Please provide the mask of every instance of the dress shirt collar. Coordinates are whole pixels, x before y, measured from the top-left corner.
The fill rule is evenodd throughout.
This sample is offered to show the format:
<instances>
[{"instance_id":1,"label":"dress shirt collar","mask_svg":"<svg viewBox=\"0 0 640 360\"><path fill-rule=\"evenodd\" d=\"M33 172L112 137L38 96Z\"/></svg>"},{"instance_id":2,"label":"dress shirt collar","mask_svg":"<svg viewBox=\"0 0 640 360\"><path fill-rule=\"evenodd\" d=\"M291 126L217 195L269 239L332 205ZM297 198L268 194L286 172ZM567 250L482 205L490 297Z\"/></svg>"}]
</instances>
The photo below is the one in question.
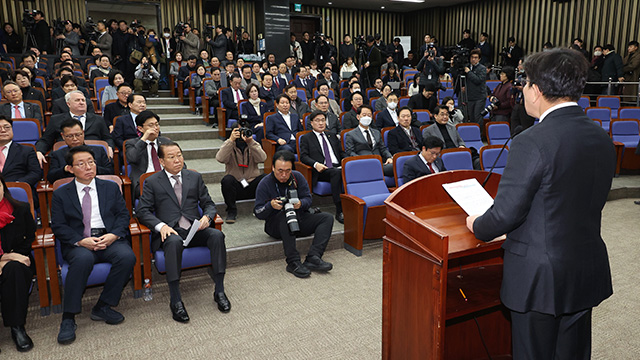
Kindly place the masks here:
<instances>
[{"instance_id":1,"label":"dress shirt collar","mask_svg":"<svg viewBox=\"0 0 640 360\"><path fill-rule=\"evenodd\" d=\"M80 199L83 198L79 195L83 193L85 187L90 187L92 191L97 191L95 179L94 177L90 183L86 185L81 183L76 179L73 181L75 181L76 189Z\"/></svg>"},{"instance_id":2,"label":"dress shirt collar","mask_svg":"<svg viewBox=\"0 0 640 360\"><path fill-rule=\"evenodd\" d=\"M566 107L573 106L577 106L579 105L575 102L569 101L571 102L565 102L555 105L548 109L540 116L539 121L540 122L542 122L547 115L553 111Z\"/></svg>"}]
</instances>

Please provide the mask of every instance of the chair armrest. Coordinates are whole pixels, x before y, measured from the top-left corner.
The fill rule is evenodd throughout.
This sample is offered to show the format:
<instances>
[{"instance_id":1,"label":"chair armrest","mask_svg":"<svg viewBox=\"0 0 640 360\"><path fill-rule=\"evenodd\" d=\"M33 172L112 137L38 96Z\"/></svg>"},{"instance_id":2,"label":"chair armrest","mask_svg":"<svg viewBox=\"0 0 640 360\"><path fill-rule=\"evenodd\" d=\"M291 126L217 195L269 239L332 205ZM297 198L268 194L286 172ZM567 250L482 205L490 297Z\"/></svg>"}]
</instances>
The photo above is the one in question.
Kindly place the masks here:
<instances>
[{"instance_id":1,"label":"chair armrest","mask_svg":"<svg viewBox=\"0 0 640 360\"><path fill-rule=\"evenodd\" d=\"M206 123L211 124L210 118L209 107L209 97L205 94L203 94L202 99L202 108L204 120Z\"/></svg>"},{"instance_id":2,"label":"chair armrest","mask_svg":"<svg viewBox=\"0 0 640 360\"><path fill-rule=\"evenodd\" d=\"M119 175L121 173L120 162L120 158L119 153L120 155L120 151L116 146L113 150L114 154L113 160L114 172L115 175Z\"/></svg>"},{"instance_id":3,"label":"chair armrest","mask_svg":"<svg viewBox=\"0 0 640 360\"><path fill-rule=\"evenodd\" d=\"M262 146L267 156L267 157L264 163L264 173L269 174L272 170L272 163L273 155L275 154L276 142L272 140L263 137L262 142Z\"/></svg>"},{"instance_id":4,"label":"chair armrest","mask_svg":"<svg viewBox=\"0 0 640 360\"><path fill-rule=\"evenodd\" d=\"M172 97L176 96L175 91L175 75L169 75L170 89L170 94Z\"/></svg>"},{"instance_id":5,"label":"chair armrest","mask_svg":"<svg viewBox=\"0 0 640 360\"><path fill-rule=\"evenodd\" d=\"M215 229L222 231L221 227L224 222L224 221L220 215L218 214L217 213L214 219L214 225Z\"/></svg>"},{"instance_id":6,"label":"chair armrest","mask_svg":"<svg viewBox=\"0 0 640 360\"><path fill-rule=\"evenodd\" d=\"M361 199L360 198L350 194L340 194L341 200L344 202L353 203L354 205L363 206L367 204Z\"/></svg>"},{"instance_id":7,"label":"chair armrest","mask_svg":"<svg viewBox=\"0 0 640 360\"><path fill-rule=\"evenodd\" d=\"M190 109L192 113L195 112L195 88L193 87L189 87L189 103Z\"/></svg>"},{"instance_id":8,"label":"chair armrest","mask_svg":"<svg viewBox=\"0 0 640 360\"><path fill-rule=\"evenodd\" d=\"M309 186L309 190L311 194L313 190L312 187L312 167L303 163L299 161L294 162L295 170L299 171L303 176L307 182Z\"/></svg>"},{"instance_id":9,"label":"chair armrest","mask_svg":"<svg viewBox=\"0 0 640 360\"><path fill-rule=\"evenodd\" d=\"M617 141L613 141L614 147L615 147L616 157L616 163L615 174L613 174L617 177L620 174L622 159L625 148L624 144L620 142Z\"/></svg>"},{"instance_id":10,"label":"chair armrest","mask_svg":"<svg viewBox=\"0 0 640 360\"><path fill-rule=\"evenodd\" d=\"M38 196L38 200L40 205L40 211L41 221L42 227L49 227L49 214L48 212L50 207L48 205L50 200L49 197L53 190L51 185L46 181L42 180L37 183L36 187L36 191Z\"/></svg>"},{"instance_id":11,"label":"chair armrest","mask_svg":"<svg viewBox=\"0 0 640 360\"><path fill-rule=\"evenodd\" d=\"M184 86L184 81L180 80L178 80L178 84L177 88L178 94L178 98L182 106L183 101L184 91L183 92Z\"/></svg>"},{"instance_id":12,"label":"chair armrest","mask_svg":"<svg viewBox=\"0 0 640 360\"><path fill-rule=\"evenodd\" d=\"M227 110L222 107L217 107L216 110L218 125L218 134L220 139L225 139L226 135L226 128L227 124L226 115L226 111Z\"/></svg>"}]
</instances>

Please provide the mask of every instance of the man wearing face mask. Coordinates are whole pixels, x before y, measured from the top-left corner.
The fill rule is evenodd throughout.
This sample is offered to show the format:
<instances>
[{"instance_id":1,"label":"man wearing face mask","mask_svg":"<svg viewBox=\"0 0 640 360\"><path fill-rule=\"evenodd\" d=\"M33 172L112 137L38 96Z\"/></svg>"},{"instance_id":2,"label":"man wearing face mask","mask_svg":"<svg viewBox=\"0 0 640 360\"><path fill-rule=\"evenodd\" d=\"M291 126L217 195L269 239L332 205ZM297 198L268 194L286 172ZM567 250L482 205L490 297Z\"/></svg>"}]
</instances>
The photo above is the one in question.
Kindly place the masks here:
<instances>
[{"instance_id":1,"label":"man wearing face mask","mask_svg":"<svg viewBox=\"0 0 640 360\"><path fill-rule=\"evenodd\" d=\"M375 126L380 129L387 127L394 127L398 125L398 111L397 113L398 98L396 94L392 93L387 96L387 107L380 112L377 116Z\"/></svg>"},{"instance_id":2,"label":"man wearing face mask","mask_svg":"<svg viewBox=\"0 0 640 360\"><path fill-rule=\"evenodd\" d=\"M359 124L356 128L350 131L345 134L345 150L346 156L371 155L378 155L382 157L383 164L383 171L385 176L393 176L393 162L392 155L385 146L380 131L371 127L373 111L370 106L364 105L358 108L358 113L357 117Z\"/></svg>"}]
</instances>

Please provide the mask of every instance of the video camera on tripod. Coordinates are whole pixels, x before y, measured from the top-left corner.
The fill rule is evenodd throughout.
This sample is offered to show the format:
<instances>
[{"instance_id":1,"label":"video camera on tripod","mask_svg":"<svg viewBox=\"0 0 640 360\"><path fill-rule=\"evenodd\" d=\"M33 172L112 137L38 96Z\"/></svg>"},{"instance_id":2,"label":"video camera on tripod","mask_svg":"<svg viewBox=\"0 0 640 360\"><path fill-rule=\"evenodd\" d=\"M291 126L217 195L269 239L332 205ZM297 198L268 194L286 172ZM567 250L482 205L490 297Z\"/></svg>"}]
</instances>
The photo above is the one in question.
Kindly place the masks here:
<instances>
[{"instance_id":1,"label":"video camera on tripod","mask_svg":"<svg viewBox=\"0 0 640 360\"><path fill-rule=\"evenodd\" d=\"M91 16L88 16L87 19L83 25L83 29L84 39L88 42L93 41L97 41L98 38L97 33L97 24L96 24Z\"/></svg>"},{"instance_id":2,"label":"video camera on tripod","mask_svg":"<svg viewBox=\"0 0 640 360\"><path fill-rule=\"evenodd\" d=\"M449 57L453 59L450 63L451 70L455 70L459 73L464 73L464 69L470 66L470 51L467 47L462 47L459 45L455 45L457 46L446 47L445 51L451 55Z\"/></svg>"},{"instance_id":3,"label":"video camera on tripod","mask_svg":"<svg viewBox=\"0 0 640 360\"><path fill-rule=\"evenodd\" d=\"M174 26L173 33L178 37L184 36L185 23L183 22L179 22Z\"/></svg>"},{"instance_id":4,"label":"video camera on tripod","mask_svg":"<svg viewBox=\"0 0 640 360\"><path fill-rule=\"evenodd\" d=\"M24 9L22 21L22 24L25 29L25 31L30 31L35 25L36 21L34 18L35 14L38 13L38 10L34 10Z\"/></svg>"},{"instance_id":5,"label":"video camera on tripod","mask_svg":"<svg viewBox=\"0 0 640 360\"><path fill-rule=\"evenodd\" d=\"M53 21L51 26L54 28L54 35L57 35L64 34L65 30L65 24L69 21L67 20L63 20L59 17Z\"/></svg>"}]
</instances>

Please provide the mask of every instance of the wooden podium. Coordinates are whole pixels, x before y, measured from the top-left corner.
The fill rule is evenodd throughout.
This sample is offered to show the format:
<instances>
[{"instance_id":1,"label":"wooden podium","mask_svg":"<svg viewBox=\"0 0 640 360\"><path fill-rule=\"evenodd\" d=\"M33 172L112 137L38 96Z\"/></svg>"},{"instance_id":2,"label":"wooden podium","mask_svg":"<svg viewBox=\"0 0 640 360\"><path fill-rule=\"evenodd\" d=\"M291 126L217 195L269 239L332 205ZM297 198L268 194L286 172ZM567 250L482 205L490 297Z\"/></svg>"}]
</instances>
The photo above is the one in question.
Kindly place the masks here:
<instances>
[{"instance_id":1,"label":"wooden podium","mask_svg":"<svg viewBox=\"0 0 640 360\"><path fill-rule=\"evenodd\" d=\"M487 175L485 171L462 170L444 172L413 180L395 191L385 202L387 206L383 264L383 302L382 349L383 359L488 359L487 351L493 359L511 359L511 329L508 310L501 304L499 295L502 278L502 241L487 243L478 240L466 227L466 215L444 190L442 184L476 177L481 184ZM494 198L501 175L493 174L485 188Z\"/></svg>"}]
</instances>

